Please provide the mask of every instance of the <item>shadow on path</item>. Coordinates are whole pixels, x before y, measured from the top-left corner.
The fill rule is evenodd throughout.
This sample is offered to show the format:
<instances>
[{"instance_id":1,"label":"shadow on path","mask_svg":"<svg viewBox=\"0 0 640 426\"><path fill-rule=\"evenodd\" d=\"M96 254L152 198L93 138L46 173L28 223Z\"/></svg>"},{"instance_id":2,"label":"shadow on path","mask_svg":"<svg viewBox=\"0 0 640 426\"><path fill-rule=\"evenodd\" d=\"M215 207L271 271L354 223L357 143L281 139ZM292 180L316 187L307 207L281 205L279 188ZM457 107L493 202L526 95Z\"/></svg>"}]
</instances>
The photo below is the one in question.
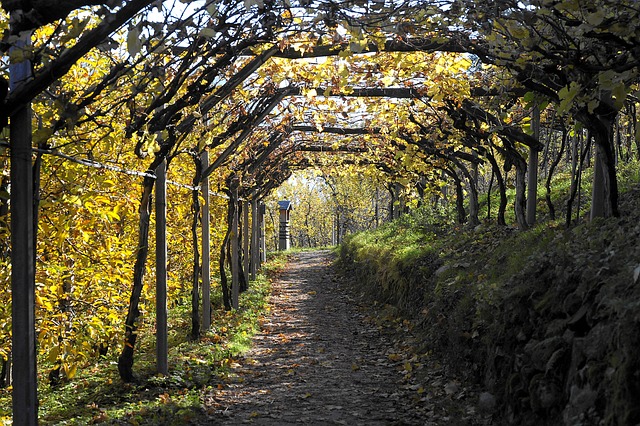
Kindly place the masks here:
<instances>
[{"instance_id":1,"label":"shadow on path","mask_svg":"<svg viewBox=\"0 0 640 426\"><path fill-rule=\"evenodd\" d=\"M421 396L413 387L402 385L403 369L389 359L390 340L376 326L364 320L364 314L358 311L356 301L344 291L330 264L332 260L331 253L325 252L303 252L297 255L274 285L271 314L254 340L254 348L235 366L232 382L204 398L212 421L218 424L230 424L251 423L264 425L311 424L378 425L447 424L446 422L430 422L434 412L420 403Z\"/></svg>"}]
</instances>

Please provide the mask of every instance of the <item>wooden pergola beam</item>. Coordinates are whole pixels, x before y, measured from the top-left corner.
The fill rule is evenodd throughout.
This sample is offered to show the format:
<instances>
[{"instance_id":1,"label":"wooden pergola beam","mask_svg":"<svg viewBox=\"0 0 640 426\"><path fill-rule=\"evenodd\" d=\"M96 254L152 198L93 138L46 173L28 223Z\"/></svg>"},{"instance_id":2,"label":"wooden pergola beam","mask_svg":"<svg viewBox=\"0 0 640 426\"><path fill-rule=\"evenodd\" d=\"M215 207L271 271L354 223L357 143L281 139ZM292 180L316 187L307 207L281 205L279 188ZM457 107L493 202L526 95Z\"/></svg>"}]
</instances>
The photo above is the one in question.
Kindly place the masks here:
<instances>
[{"instance_id":1,"label":"wooden pergola beam","mask_svg":"<svg viewBox=\"0 0 640 426\"><path fill-rule=\"evenodd\" d=\"M375 127L369 128L352 128L330 127L323 127L320 129L314 126L308 125L295 125L291 127L291 131L309 132L326 133L346 135L373 135L380 134L380 129Z\"/></svg>"},{"instance_id":2,"label":"wooden pergola beam","mask_svg":"<svg viewBox=\"0 0 640 426\"><path fill-rule=\"evenodd\" d=\"M416 52L421 51L426 52L447 51L445 52L464 53L470 50L457 40L450 39L443 41L432 38L417 38L415 39L399 39L387 40L382 47L373 41L364 46L360 46L356 51L351 50L355 54L359 54L381 52ZM344 41L343 43L328 45L321 45L303 48L295 47L289 47L276 54L277 57L291 59L312 58L330 56L335 56L350 47L350 43Z\"/></svg>"},{"instance_id":3,"label":"wooden pergola beam","mask_svg":"<svg viewBox=\"0 0 640 426\"><path fill-rule=\"evenodd\" d=\"M356 147L345 145L334 146L316 145L301 145L296 147L296 151L310 152L333 153L341 152L342 153L361 153L370 151L364 147Z\"/></svg>"},{"instance_id":4,"label":"wooden pergola beam","mask_svg":"<svg viewBox=\"0 0 640 426\"><path fill-rule=\"evenodd\" d=\"M346 92L341 92L335 91L331 88L319 87L315 89L317 96L342 97L382 97L402 99L414 99L427 97L426 88L404 87L375 87L353 88ZM525 88L516 87L503 90L493 89L489 89L482 87L472 87L470 90L471 97L494 97L506 94L517 97L522 97L529 91ZM303 94L301 88L292 88L292 95L299 96Z\"/></svg>"},{"instance_id":5,"label":"wooden pergola beam","mask_svg":"<svg viewBox=\"0 0 640 426\"><path fill-rule=\"evenodd\" d=\"M314 89L318 96L341 97L376 97L399 98L407 98L409 99L422 97L426 94L421 94L419 90L414 88L399 88L389 87L385 88L379 87L351 88L348 92L343 92L335 91L329 87L319 87ZM290 92L292 96L299 96L304 94L301 87L292 87Z\"/></svg>"}]
</instances>

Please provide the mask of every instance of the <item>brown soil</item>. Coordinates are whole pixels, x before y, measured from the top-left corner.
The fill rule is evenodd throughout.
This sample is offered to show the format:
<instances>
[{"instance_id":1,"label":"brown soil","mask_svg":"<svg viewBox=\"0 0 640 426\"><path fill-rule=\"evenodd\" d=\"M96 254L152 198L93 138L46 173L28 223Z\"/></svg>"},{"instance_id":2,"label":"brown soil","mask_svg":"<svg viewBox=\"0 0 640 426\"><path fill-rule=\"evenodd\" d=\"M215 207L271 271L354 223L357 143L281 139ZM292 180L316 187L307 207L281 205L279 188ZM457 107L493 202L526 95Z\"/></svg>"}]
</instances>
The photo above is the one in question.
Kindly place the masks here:
<instances>
[{"instance_id":1,"label":"brown soil","mask_svg":"<svg viewBox=\"0 0 640 426\"><path fill-rule=\"evenodd\" d=\"M476 414L474 404L466 403L478 397L458 382L444 376L442 367L425 362L426 355L417 355L410 331L411 323L393 317L382 307L376 310L353 292L336 274L331 264L333 256L326 252L304 252L295 256L273 287L271 315L263 324L262 330L255 338L254 348L234 365L230 382L205 397L206 410L213 424L229 424L250 423L266 425L309 424L381 425L417 425L480 424L482 419Z\"/></svg>"}]
</instances>

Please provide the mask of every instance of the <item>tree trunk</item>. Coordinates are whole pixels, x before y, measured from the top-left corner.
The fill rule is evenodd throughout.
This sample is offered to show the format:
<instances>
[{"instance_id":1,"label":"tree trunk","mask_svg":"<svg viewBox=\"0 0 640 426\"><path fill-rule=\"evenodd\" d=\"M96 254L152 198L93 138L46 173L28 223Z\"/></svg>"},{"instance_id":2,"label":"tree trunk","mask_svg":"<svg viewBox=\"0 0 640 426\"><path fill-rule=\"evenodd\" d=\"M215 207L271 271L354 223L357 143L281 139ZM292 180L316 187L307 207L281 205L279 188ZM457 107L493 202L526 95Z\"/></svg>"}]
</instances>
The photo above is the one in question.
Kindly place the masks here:
<instances>
[{"instance_id":1,"label":"tree trunk","mask_svg":"<svg viewBox=\"0 0 640 426\"><path fill-rule=\"evenodd\" d=\"M125 322L125 335L123 351L118 359L118 368L120 376L124 382L131 382L134 380L133 369L133 358L135 345L137 337L137 320L140 314L139 305L143 285L143 281L148 253L149 248L148 246L149 228L152 194L154 183L153 178L145 177L143 184L143 189L139 211L139 225L138 248L134 270L134 276L132 290L128 312Z\"/></svg>"},{"instance_id":2,"label":"tree trunk","mask_svg":"<svg viewBox=\"0 0 640 426\"><path fill-rule=\"evenodd\" d=\"M598 216L610 217L609 216L619 217L618 200L618 190L615 161L615 155L613 145L613 124L615 121L615 117L592 116L589 121L591 130L593 131L594 141L598 148L596 152L596 159L600 159L601 163L602 181L604 196L604 204L602 209L596 209L595 213L592 211L591 219ZM599 201L595 198L591 206ZM594 173L594 187L596 177ZM595 197L600 195L594 193Z\"/></svg>"},{"instance_id":3,"label":"tree trunk","mask_svg":"<svg viewBox=\"0 0 640 426\"><path fill-rule=\"evenodd\" d=\"M498 184L498 188L500 197L500 201L498 209L497 220L498 225L506 226L505 212L507 207L508 201L506 194L506 185L501 171L496 159L493 154L487 152L486 157L492 166L492 170Z\"/></svg>"},{"instance_id":4,"label":"tree trunk","mask_svg":"<svg viewBox=\"0 0 640 426\"><path fill-rule=\"evenodd\" d=\"M228 203L227 222L227 229L221 245L219 261L219 265L221 285L224 306L227 311L231 310L230 292L229 291L228 281L225 268L226 253L230 238L232 218L233 218L233 204L230 196ZM227 196L231 194L227 192Z\"/></svg>"},{"instance_id":5,"label":"tree trunk","mask_svg":"<svg viewBox=\"0 0 640 426\"><path fill-rule=\"evenodd\" d=\"M394 190L394 185L390 184L387 188L390 195L388 220L389 222L394 220L395 216L396 207L395 202L396 204L396 196ZM339 227L337 224L337 244L340 244L339 231Z\"/></svg>"},{"instance_id":6,"label":"tree trunk","mask_svg":"<svg viewBox=\"0 0 640 426\"><path fill-rule=\"evenodd\" d=\"M230 252L229 257L231 265L232 282L231 291L231 304L233 309L239 309L239 297L240 277L239 272L241 267L241 263L239 260L239 246L238 242L239 236L239 212L238 193L239 179L234 175L230 182L230 186L231 200L234 205L231 227L232 231L230 237Z\"/></svg>"},{"instance_id":7,"label":"tree trunk","mask_svg":"<svg viewBox=\"0 0 640 426\"><path fill-rule=\"evenodd\" d=\"M462 184L461 180L454 170L448 169L444 169L445 173L451 177L454 181L456 194L456 202L457 222L462 225L466 222L467 217L466 212L464 206L464 196Z\"/></svg>"},{"instance_id":8,"label":"tree trunk","mask_svg":"<svg viewBox=\"0 0 640 426\"><path fill-rule=\"evenodd\" d=\"M528 196L526 202L526 221L529 226L533 226L536 221L537 195L538 165L538 151L530 146L529 151L528 178ZM540 137L540 112L537 105L533 108L531 125L532 125L534 138L539 141Z\"/></svg>"},{"instance_id":9,"label":"tree trunk","mask_svg":"<svg viewBox=\"0 0 640 426\"><path fill-rule=\"evenodd\" d=\"M477 188L475 184L475 180L473 174L469 172L469 171L462 162L456 159L452 161L459 169L465 177L467 184L469 199L469 222L468 222L471 227L474 227L480 224L480 221L478 216L479 212L479 206Z\"/></svg>"},{"instance_id":10,"label":"tree trunk","mask_svg":"<svg viewBox=\"0 0 640 426\"><path fill-rule=\"evenodd\" d=\"M561 145L557 154L550 166L547 176L545 184L546 192L546 202L549 208L550 219L555 221L555 208L551 199L551 182L555 169L560 162L562 158L565 148L568 135L567 129L563 125L561 141Z\"/></svg>"},{"instance_id":11,"label":"tree trunk","mask_svg":"<svg viewBox=\"0 0 640 426\"><path fill-rule=\"evenodd\" d=\"M516 196L514 208L515 211L516 221L520 229L523 230L528 229L528 225L526 219L526 173L527 163L508 139L502 139L505 143L505 147L503 148L496 146L499 151L505 158L505 171L509 171L513 165L515 168L515 182Z\"/></svg>"},{"instance_id":12,"label":"tree trunk","mask_svg":"<svg viewBox=\"0 0 640 426\"><path fill-rule=\"evenodd\" d=\"M607 184L605 180L604 167L604 154L600 145L596 145L593 169L592 191L591 202L590 221L597 217L604 217L608 216L606 206L606 192L605 188Z\"/></svg>"},{"instance_id":13,"label":"tree trunk","mask_svg":"<svg viewBox=\"0 0 640 426\"><path fill-rule=\"evenodd\" d=\"M249 260L250 259L249 252L249 210L250 206L249 202L245 201L242 205L243 209L242 230L243 228L242 239L242 245L243 263L242 274L243 288L240 290L244 291L248 290L248 279L250 263Z\"/></svg>"},{"instance_id":14,"label":"tree trunk","mask_svg":"<svg viewBox=\"0 0 640 426\"><path fill-rule=\"evenodd\" d=\"M239 288L240 294L248 289L248 283L246 277L244 263L245 265L244 259L245 257L243 248L245 245L245 240L246 236L244 232L245 227L244 220L245 215L246 207L243 202L237 200L238 211L238 218L242 217L243 218L240 222L237 230L238 240L238 249L236 254L238 261L238 270Z\"/></svg>"},{"instance_id":15,"label":"tree trunk","mask_svg":"<svg viewBox=\"0 0 640 426\"><path fill-rule=\"evenodd\" d=\"M590 133L588 133L586 143L580 155L580 159L578 163L578 143L580 139L574 144L573 165L572 180L569 198L566 203L567 213L565 223L566 227L570 227L572 218L572 206L580 186L581 176L585 160L589 151L590 151L591 137ZM579 214L579 204L577 210L577 214Z\"/></svg>"},{"instance_id":16,"label":"tree trunk","mask_svg":"<svg viewBox=\"0 0 640 426\"><path fill-rule=\"evenodd\" d=\"M526 218L526 186L525 182L526 178L526 165L522 164L515 164L516 172L516 191L515 210L516 220L521 230L525 230L528 229L528 224Z\"/></svg>"},{"instance_id":17,"label":"tree trunk","mask_svg":"<svg viewBox=\"0 0 640 426\"><path fill-rule=\"evenodd\" d=\"M374 209L375 223L375 228L379 227L380 220L379 215L380 215L379 208L379 190L378 186L376 186L375 193L375 205Z\"/></svg>"},{"instance_id":18,"label":"tree trunk","mask_svg":"<svg viewBox=\"0 0 640 426\"><path fill-rule=\"evenodd\" d=\"M198 189L193 189L192 192L192 220L191 229L193 250L192 279L192 309L191 318L192 326L190 336L192 340L198 340L200 333L200 316L199 312L200 300L199 296L200 290L200 260L199 243L198 228L200 216L200 198ZM200 182L202 171L202 165L201 158L196 155L193 158L196 167L193 183L194 188L197 188Z\"/></svg>"},{"instance_id":19,"label":"tree trunk","mask_svg":"<svg viewBox=\"0 0 640 426\"><path fill-rule=\"evenodd\" d=\"M252 280L256 280L256 276L258 268L259 258L259 230L258 207L258 201L254 198L251 202L251 207L252 211L251 215L252 219L251 220L252 224L251 229L251 239L250 252L251 256L250 265L250 276Z\"/></svg>"},{"instance_id":20,"label":"tree trunk","mask_svg":"<svg viewBox=\"0 0 640 426\"><path fill-rule=\"evenodd\" d=\"M615 121L615 145L617 153L615 163L617 168L620 160L627 161L625 157L625 152L622 145L622 133L620 120L619 116Z\"/></svg>"},{"instance_id":21,"label":"tree trunk","mask_svg":"<svg viewBox=\"0 0 640 426\"><path fill-rule=\"evenodd\" d=\"M635 104L631 103L629 108L631 127L632 125L632 133L636 148L635 158L640 161L640 138L636 138L637 132L637 128L638 124L637 117L637 110Z\"/></svg>"},{"instance_id":22,"label":"tree trunk","mask_svg":"<svg viewBox=\"0 0 640 426\"><path fill-rule=\"evenodd\" d=\"M493 170L494 169L492 169L490 178L487 190L487 218L486 216L487 221L491 221L491 198L493 186L493 183L495 178L495 174Z\"/></svg>"}]
</instances>

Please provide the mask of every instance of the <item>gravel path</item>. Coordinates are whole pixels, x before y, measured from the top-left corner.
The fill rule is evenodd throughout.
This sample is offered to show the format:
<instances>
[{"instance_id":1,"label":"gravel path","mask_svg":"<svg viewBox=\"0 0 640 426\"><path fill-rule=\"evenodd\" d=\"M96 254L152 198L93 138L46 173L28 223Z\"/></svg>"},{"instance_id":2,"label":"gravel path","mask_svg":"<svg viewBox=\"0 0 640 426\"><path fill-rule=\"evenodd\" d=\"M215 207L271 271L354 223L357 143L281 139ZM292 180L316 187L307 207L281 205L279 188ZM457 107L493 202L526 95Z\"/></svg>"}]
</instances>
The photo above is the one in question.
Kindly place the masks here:
<instances>
[{"instance_id":1,"label":"gravel path","mask_svg":"<svg viewBox=\"0 0 640 426\"><path fill-rule=\"evenodd\" d=\"M436 399L445 397L449 400L460 390L454 382L448 383L435 370L429 379L441 392L426 391L420 384L412 383L408 376L413 364L398 352L398 342L362 309L362 302L347 292L330 265L332 258L330 252L302 252L293 259L273 287L271 315L263 324L262 331L255 337L253 350L235 364L231 381L206 399L209 413L215 413L211 420L221 424L253 423L263 425L318 424L371 425L400 425L451 424Z\"/></svg>"}]
</instances>

